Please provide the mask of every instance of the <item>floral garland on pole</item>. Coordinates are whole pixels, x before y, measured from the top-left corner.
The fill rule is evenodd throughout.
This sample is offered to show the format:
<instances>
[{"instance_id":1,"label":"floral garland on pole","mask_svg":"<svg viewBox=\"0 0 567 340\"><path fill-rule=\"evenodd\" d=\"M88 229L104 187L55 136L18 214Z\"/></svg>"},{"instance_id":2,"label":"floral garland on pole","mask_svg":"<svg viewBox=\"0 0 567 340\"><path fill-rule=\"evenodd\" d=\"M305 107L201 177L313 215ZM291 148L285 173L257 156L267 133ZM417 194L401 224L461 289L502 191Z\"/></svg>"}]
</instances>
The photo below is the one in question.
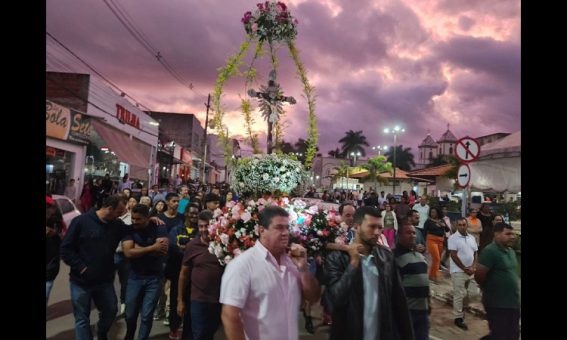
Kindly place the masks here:
<instances>
[{"instance_id":1,"label":"floral garland on pole","mask_svg":"<svg viewBox=\"0 0 567 340\"><path fill-rule=\"evenodd\" d=\"M311 166L312 160L315 155L318 141L317 120L315 114L315 100L314 89L307 80L306 71L299 58L299 53L293 41L297 35L298 20L293 17L284 2L266 2L256 4L257 8L253 11L247 11L241 20L247 35L247 40L242 44L238 53L228 60L227 66L220 70L215 89L213 100L213 107L215 111L214 123L221 141L227 151L225 158L230 158L231 151L228 139L223 129L222 121L223 113L219 103L224 83L231 76L238 73L238 68L252 40L257 41L256 50L246 76L246 88L256 76L256 70L251 67L257 58L262 57L262 50L267 41L270 51L272 67L276 71L278 64L274 43L286 43L297 68L297 72L304 87L304 93L308 103L309 119L307 156L304 165L308 170ZM250 101L242 98L240 107L243 114L250 143L255 152L259 154L257 136L252 133L252 126L251 108ZM273 125L276 130L276 138L281 132L281 125L277 122Z\"/></svg>"},{"instance_id":2,"label":"floral garland on pole","mask_svg":"<svg viewBox=\"0 0 567 340\"><path fill-rule=\"evenodd\" d=\"M226 66L220 70L215 86L213 98L213 109L215 113L213 120L213 122L218 134L220 142L224 147L225 151L225 164L229 164L231 158L232 150L228 137L228 133L225 133L224 127L222 123L222 118L224 114L221 107L220 100L224 83L232 76L240 72L238 68L249 47L252 38L248 36L246 41L241 44L239 51L237 54L229 58Z\"/></svg>"},{"instance_id":3,"label":"floral garland on pole","mask_svg":"<svg viewBox=\"0 0 567 340\"><path fill-rule=\"evenodd\" d=\"M299 52L295 45L292 41L288 41L288 45L290 53L297 67L297 72L304 87L304 95L308 101L309 117L308 139L307 142L308 146L307 149L307 153L304 164L307 170L311 168L313 158L315 157L318 140L318 136L317 121L315 113L315 102L314 87L311 86L307 77L305 68L299 57Z\"/></svg>"}]
</instances>

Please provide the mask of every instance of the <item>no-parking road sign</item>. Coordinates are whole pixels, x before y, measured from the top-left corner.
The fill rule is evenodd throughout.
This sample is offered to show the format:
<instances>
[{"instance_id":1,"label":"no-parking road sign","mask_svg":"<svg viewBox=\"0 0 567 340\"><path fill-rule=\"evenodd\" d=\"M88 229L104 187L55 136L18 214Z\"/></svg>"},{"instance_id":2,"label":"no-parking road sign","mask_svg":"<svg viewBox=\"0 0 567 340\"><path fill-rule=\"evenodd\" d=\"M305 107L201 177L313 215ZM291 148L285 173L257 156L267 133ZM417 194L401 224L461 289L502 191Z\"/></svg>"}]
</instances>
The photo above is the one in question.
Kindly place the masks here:
<instances>
[{"instance_id":1,"label":"no-parking road sign","mask_svg":"<svg viewBox=\"0 0 567 340\"><path fill-rule=\"evenodd\" d=\"M468 137L463 137L457 141L455 148L455 154L456 158L462 162L467 163L471 162L477 159L480 153L480 144L474 138Z\"/></svg>"},{"instance_id":2,"label":"no-parking road sign","mask_svg":"<svg viewBox=\"0 0 567 340\"><path fill-rule=\"evenodd\" d=\"M468 186L470 181L471 173L470 167L466 164L461 164L458 169L457 176L457 184L462 188L464 188Z\"/></svg>"}]
</instances>

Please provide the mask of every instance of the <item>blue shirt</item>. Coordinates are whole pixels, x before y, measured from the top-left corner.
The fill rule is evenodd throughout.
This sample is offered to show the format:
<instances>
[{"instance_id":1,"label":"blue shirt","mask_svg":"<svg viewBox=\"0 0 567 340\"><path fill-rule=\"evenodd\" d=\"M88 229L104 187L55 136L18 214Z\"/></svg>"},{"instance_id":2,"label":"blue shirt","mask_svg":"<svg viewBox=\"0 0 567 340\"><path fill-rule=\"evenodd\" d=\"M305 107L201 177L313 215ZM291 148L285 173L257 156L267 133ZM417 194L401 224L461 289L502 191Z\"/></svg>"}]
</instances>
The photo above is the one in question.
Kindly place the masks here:
<instances>
[{"instance_id":1,"label":"blue shirt","mask_svg":"<svg viewBox=\"0 0 567 340\"><path fill-rule=\"evenodd\" d=\"M370 254L369 256L360 255L362 267L363 287L364 297L363 336L363 340L373 340L378 338L378 325L379 315L377 315L378 311L378 284L379 286L378 277L379 276L378 269L374 262L374 256Z\"/></svg>"},{"instance_id":2,"label":"blue shirt","mask_svg":"<svg viewBox=\"0 0 567 340\"><path fill-rule=\"evenodd\" d=\"M184 198L180 200L178 208L178 213L180 214L184 214L185 212L186 207L189 203L189 198Z\"/></svg>"}]
</instances>

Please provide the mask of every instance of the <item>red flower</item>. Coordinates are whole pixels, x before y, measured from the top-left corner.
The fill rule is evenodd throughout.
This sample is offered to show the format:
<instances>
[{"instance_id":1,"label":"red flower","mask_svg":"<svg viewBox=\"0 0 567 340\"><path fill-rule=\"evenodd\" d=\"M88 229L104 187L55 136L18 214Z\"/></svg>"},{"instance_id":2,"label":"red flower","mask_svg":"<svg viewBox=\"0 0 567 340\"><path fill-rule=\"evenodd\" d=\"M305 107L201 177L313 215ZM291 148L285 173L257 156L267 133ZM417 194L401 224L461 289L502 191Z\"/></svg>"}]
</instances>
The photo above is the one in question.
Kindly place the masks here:
<instances>
[{"instance_id":1,"label":"red flower","mask_svg":"<svg viewBox=\"0 0 567 340\"><path fill-rule=\"evenodd\" d=\"M247 24L248 24L250 20L252 17L252 13L249 11L245 13L243 18L241 19L242 23Z\"/></svg>"},{"instance_id":2,"label":"red flower","mask_svg":"<svg viewBox=\"0 0 567 340\"><path fill-rule=\"evenodd\" d=\"M282 2L278 2L277 5L281 6L282 10L285 11L287 10L287 6Z\"/></svg>"}]
</instances>

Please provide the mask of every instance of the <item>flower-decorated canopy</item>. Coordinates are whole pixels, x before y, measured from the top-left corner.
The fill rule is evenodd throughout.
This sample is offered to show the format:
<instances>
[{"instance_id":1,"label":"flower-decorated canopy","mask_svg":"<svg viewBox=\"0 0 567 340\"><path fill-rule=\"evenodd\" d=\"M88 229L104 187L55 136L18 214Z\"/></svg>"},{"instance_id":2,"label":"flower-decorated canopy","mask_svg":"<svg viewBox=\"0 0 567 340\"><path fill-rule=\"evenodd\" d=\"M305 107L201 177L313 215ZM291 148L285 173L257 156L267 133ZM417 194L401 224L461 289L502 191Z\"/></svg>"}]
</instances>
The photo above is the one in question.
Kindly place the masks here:
<instances>
[{"instance_id":1,"label":"flower-decorated canopy","mask_svg":"<svg viewBox=\"0 0 567 340\"><path fill-rule=\"evenodd\" d=\"M221 97L224 84L232 76L242 74L246 77L245 86L245 93L256 77L256 71L253 67L254 62L263 55L263 48L268 44L273 71L277 71L278 63L274 50L275 44L286 44L297 69L297 74L303 85L305 97L307 101L309 122L308 126L307 153L304 165L308 170L316 153L318 141L317 121L315 114L315 99L314 89L308 81L305 68L299 58L299 52L294 43L297 33L298 20L294 18L286 5L282 2L267 2L257 4L255 10L245 12L241 20L247 35L246 39L241 45L237 54L229 58L225 67L220 69L216 83L213 98L213 107L215 114L213 120L219 139L224 146L226 163L230 163L231 149L227 133L222 122L224 111L221 105ZM254 120L251 113L251 102L245 96L241 100L240 107L242 111L250 145L251 145L255 154L259 154L257 135L253 134L251 126ZM252 42L257 43L253 59L245 72L239 69ZM276 131L276 148L278 148L278 139L281 135L281 127L278 122L272 122Z\"/></svg>"}]
</instances>

